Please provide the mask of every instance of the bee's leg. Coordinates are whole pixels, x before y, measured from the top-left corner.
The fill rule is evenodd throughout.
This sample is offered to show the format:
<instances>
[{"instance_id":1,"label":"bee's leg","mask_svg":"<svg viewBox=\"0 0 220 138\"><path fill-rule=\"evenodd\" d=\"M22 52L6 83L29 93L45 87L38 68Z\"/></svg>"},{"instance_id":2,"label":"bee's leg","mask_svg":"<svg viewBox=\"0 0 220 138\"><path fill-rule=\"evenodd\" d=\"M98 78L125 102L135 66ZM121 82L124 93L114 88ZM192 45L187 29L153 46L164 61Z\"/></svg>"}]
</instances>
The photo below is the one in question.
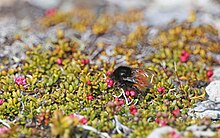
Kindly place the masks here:
<instances>
[{"instance_id":1,"label":"bee's leg","mask_svg":"<svg viewBox=\"0 0 220 138\"><path fill-rule=\"evenodd\" d=\"M135 99L134 105L136 105L138 103L138 99Z\"/></svg>"},{"instance_id":2,"label":"bee's leg","mask_svg":"<svg viewBox=\"0 0 220 138\"><path fill-rule=\"evenodd\" d=\"M130 105L131 102L133 102L133 100L129 103L125 94L124 90L121 88L122 92L122 96L123 95L127 105Z\"/></svg>"},{"instance_id":3,"label":"bee's leg","mask_svg":"<svg viewBox=\"0 0 220 138\"><path fill-rule=\"evenodd\" d=\"M113 97L118 98L122 96L122 92L121 94L117 96L118 95L113 95Z\"/></svg>"},{"instance_id":4,"label":"bee's leg","mask_svg":"<svg viewBox=\"0 0 220 138\"><path fill-rule=\"evenodd\" d=\"M134 100L133 99L129 102L128 103L127 96L125 94L124 90L122 89L121 88L122 92L122 93L126 102L126 105L131 105L129 104L133 103ZM135 105L137 102L136 100Z\"/></svg>"},{"instance_id":5,"label":"bee's leg","mask_svg":"<svg viewBox=\"0 0 220 138\"><path fill-rule=\"evenodd\" d=\"M113 97L118 98L122 96L122 92L117 96L118 95L113 95Z\"/></svg>"}]
</instances>

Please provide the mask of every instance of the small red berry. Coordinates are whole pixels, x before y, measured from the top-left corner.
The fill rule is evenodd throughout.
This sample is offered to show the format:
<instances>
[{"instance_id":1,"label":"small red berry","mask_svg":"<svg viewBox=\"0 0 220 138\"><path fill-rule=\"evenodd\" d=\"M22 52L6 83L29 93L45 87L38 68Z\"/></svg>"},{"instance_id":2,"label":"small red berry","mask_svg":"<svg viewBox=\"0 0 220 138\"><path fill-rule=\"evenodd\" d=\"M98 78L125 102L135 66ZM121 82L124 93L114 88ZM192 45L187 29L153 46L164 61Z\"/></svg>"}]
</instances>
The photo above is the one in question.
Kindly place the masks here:
<instances>
[{"instance_id":1,"label":"small red berry","mask_svg":"<svg viewBox=\"0 0 220 138\"><path fill-rule=\"evenodd\" d=\"M107 78L106 81L106 83L109 83L110 81L111 80Z\"/></svg>"},{"instance_id":2,"label":"small red berry","mask_svg":"<svg viewBox=\"0 0 220 138\"><path fill-rule=\"evenodd\" d=\"M125 93L126 96L129 96L130 95L130 91L128 90L126 90Z\"/></svg>"},{"instance_id":3,"label":"small red berry","mask_svg":"<svg viewBox=\"0 0 220 138\"><path fill-rule=\"evenodd\" d=\"M206 74L206 75L209 79L214 73L213 70L209 69Z\"/></svg>"},{"instance_id":4,"label":"small red berry","mask_svg":"<svg viewBox=\"0 0 220 138\"><path fill-rule=\"evenodd\" d=\"M10 129L8 127L4 126L2 127L0 127L0 135L4 135L4 133L8 132Z\"/></svg>"},{"instance_id":5,"label":"small red berry","mask_svg":"<svg viewBox=\"0 0 220 138\"><path fill-rule=\"evenodd\" d=\"M122 99L119 100L119 105L123 105L124 104L124 100Z\"/></svg>"},{"instance_id":6,"label":"small red berry","mask_svg":"<svg viewBox=\"0 0 220 138\"><path fill-rule=\"evenodd\" d=\"M90 63L89 59L85 59L85 64L89 64Z\"/></svg>"},{"instance_id":7,"label":"small red berry","mask_svg":"<svg viewBox=\"0 0 220 138\"><path fill-rule=\"evenodd\" d=\"M133 97L136 95L136 92L132 90L130 92L130 96Z\"/></svg>"},{"instance_id":8,"label":"small red berry","mask_svg":"<svg viewBox=\"0 0 220 138\"><path fill-rule=\"evenodd\" d=\"M208 79L210 82L214 80L212 77L209 77Z\"/></svg>"},{"instance_id":9,"label":"small red berry","mask_svg":"<svg viewBox=\"0 0 220 138\"><path fill-rule=\"evenodd\" d=\"M191 55L186 51L184 49L181 53L181 56L183 56L187 58Z\"/></svg>"},{"instance_id":10,"label":"small red berry","mask_svg":"<svg viewBox=\"0 0 220 138\"><path fill-rule=\"evenodd\" d=\"M4 100L2 99L0 99L0 104L1 106L4 102Z\"/></svg>"},{"instance_id":11,"label":"small red berry","mask_svg":"<svg viewBox=\"0 0 220 138\"><path fill-rule=\"evenodd\" d=\"M177 110L173 110L172 113L175 117L178 117L180 114L180 109L175 109Z\"/></svg>"},{"instance_id":12,"label":"small red berry","mask_svg":"<svg viewBox=\"0 0 220 138\"><path fill-rule=\"evenodd\" d=\"M84 125L89 121L84 117L80 119L80 123Z\"/></svg>"},{"instance_id":13,"label":"small red berry","mask_svg":"<svg viewBox=\"0 0 220 138\"><path fill-rule=\"evenodd\" d=\"M156 119L155 117L155 122L159 124L161 120L159 120L161 119L157 117Z\"/></svg>"},{"instance_id":14,"label":"small red berry","mask_svg":"<svg viewBox=\"0 0 220 138\"><path fill-rule=\"evenodd\" d=\"M183 50L181 53L180 60L181 62L185 62L188 61L190 55L187 51Z\"/></svg>"},{"instance_id":15,"label":"small red berry","mask_svg":"<svg viewBox=\"0 0 220 138\"><path fill-rule=\"evenodd\" d=\"M165 93L165 89L166 91L165 87L160 87L156 90L158 90L158 92Z\"/></svg>"},{"instance_id":16,"label":"small red berry","mask_svg":"<svg viewBox=\"0 0 220 138\"><path fill-rule=\"evenodd\" d=\"M87 82L87 85L91 85L91 81L89 79Z\"/></svg>"},{"instance_id":17,"label":"small red berry","mask_svg":"<svg viewBox=\"0 0 220 138\"><path fill-rule=\"evenodd\" d=\"M130 102L132 100L128 97L127 96L127 101Z\"/></svg>"},{"instance_id":18,"label":"small red berry","mask_svg":"<svg viewBox=\"0 0 220 138\"><path fill-rule=\"evenodd\" d=\"M113 86L110 84L107 85L109 89L110 88Z\"/></svg>"},{"instance_id":19,"label":"small red berry","mask_svg":"<svg viewBox=\"0 0 220 138\"><path fill-rule=\"evenodd\" d=\"M161 120L160 122L161 126L166 126L167 124L168 123L164 120Z\"/></svg>"},{"instance_id":20,"label":"small red berry","mask_svg":"<svg viewBox=\"0 0 220 138\"><path fill-rule=\"evenodd\" d=\"M81 62L83 64L85 64L85 59L82 59Z\"/></svg>"},{"instance_id":21,"label":"small red berry","mask_svg":"<svg viewBox=\"0 0 220 138\"><path fill-rule=\"evenodd\" d=\"M93 100L93 96L92 95L88 95L87 98L89 100Z\"/></svg>"},{"instance_id":22,"label":"small red berry","mask_svg":"<svg viewBox=\"0 0 220 138\"><path fill-rule=\"evenodd\" d=\"M89 59L83 59L82 58L81 63L85 65L89 64Z\"/></svg>"},{"instance_id":23,"label":"small red berry","mask_svg":"<svg viewBox=\"0 0 220 138\"><path fill-rule=\"evenodd\" d=\"M219 124L216 128L219 132L220 129L220 126Z\"/></svg>"},{"instance_id":24,"label":"small red berry","mask_svg":"<svg viewBox=\"0 0 220 138\"><path fill-rule=\"evenodd\" d=\"M180 137L176 131L172 130L168 133L170 134L172 138L180 138Z\"/></svg>"},{"instance_id":25,"label":"small red berry","mask_svg":"<svg viewBox=\"0 0 220 138\"><path fill-rule=\"evenodd\" d=\"M105 74L108 76L109 76L113 73L110 71L109 71Z\"/></svg>"},{"instance_id":26,"label":"small red berry","mask_svg":"<svg viewBox=\"0 0 220 138\"><path fill-rule=\"evenodd\" d=\"M108 88L111 88L113 86L114 82L113 80L107 78L106 81Z\"/></svg>"},{"instance_id":27,"label":"small red berry","mask_svg":"<svg viewBox=\"0 0 220 138\"><path fill-rule=\"evenodd\" d=\"M15 82L18 86L19 85L25 86L27 84L26 80L27 79L22 77L19 77L15 78Z\"/></svg>"},{"instance_id":28,"label":"small red berry","mask_svg":"<svg viewBox=\"0 0 220 138\"><path fill-rule=\"evenodd\" d=\"M46 15L44 16L51 17L49 16L54 16L56 14L57 10L56 8L49 8L51 9L47 9L44 14Z\"/></svg>"},{"instance_id":29,"label":"small red berry","mask_svg":"<svg viewBox=\"0 0 220 138\"><path fill-rule=\"evenodd\" d=\"M129 111L130 109L130 113L134 115L135 114L137 113L137 109L135 105L131 105L133 106L130 106Z\"/></svg>"},{"instance_id":30,"label":"small red berry","mask_svg":"<svg viewBox=\"0 0 220 138\"><path fill-rule=\"evenodd\" d=\"M70 118L74 118L77 117L73 114L70 114L69 116Z\"/></svg>"},{"instance_id":31,"label":"small red berry","mask_svg":"<svg viewBox=\"0 0 220 138\"><path fill-rule=\"evenodd\" d=\"M113 85L114 81L110 79L109 82L110 85Z\"/></svg>"},{"instance_id":32,"label":"small red berry","mask_svg":"<svg viewBox=\"0 0 220 138\"><path fill-rule=\"evenodd\" d=\"M185 62L188 61L188 58L184 56L181 56L180 59L181 62Z\"/></svg>"},{"instance_id":33,"label":"small red berry","mask_svg":"<svg viewBox=\"0 0 220 138\"><path fill-rule=\"evenodd\" d=\"M62 59L58 58L56 62L59 66L60 65L62 64Z\"/></svg>"},{"instance_id":34,"label":"small red berry","mask_svg":"<svg viewBox=\"0 0 220 138\"><path fill-rule=\"evenodd\" d=\"M118 101L119 100L117 96L116 98L115 96L114 101Z\"/></svg>"}]
</instances>

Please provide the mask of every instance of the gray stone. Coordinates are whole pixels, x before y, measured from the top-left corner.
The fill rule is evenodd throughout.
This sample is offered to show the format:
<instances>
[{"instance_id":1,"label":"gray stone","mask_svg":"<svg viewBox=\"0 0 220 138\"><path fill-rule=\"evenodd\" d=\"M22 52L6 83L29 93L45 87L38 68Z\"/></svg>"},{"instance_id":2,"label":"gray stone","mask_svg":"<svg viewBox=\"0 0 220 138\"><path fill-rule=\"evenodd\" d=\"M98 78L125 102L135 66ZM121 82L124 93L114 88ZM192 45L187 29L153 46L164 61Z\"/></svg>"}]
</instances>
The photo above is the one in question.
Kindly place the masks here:
<instances>
[{"instance_id":1,"label":"gray stone","mask_svg":"<svg viewBox=\"0 0 220 138\"><path fill-rule=\"evenodd\" d=\"M204 117L209 117L213 119L220 119L220 80L214 80L216 81L212 81L205 89L207 93L207 100L200 102L196 103L194 109L193 108L194 114L197 117L203 118ZM216 73L217 69L216 71L215 69L215 75ZM191 116L192 116L192 114L188 114Z\"/></svg>"},{"instance_id":2,"label":"gray stone","mask_svg":"<svg viewBox=\"0 0 220 138\"><path fill-rule=\"evenodd\" d=\"M195 115L198 117L202 118L206 117L210 117L212 119L220 119L220 111L212 110L207 110L203 112L195 112Z\"/></svg>"},{"instance_id":3,"label":"gray stone","mask_svg":"<svg viewBox=\"0 0 220 138\"><path fill-rule=\"evenodd\" d=\"M213 81L206 87L205 91L206 90L208 97L208 99L212 101L218 103L216 102L220 102L220 80L215 80L217 81Z\"/></svg>"},{"instance_id":4,"label":"gray stone","mask_svg":"<svg viewBox=\"0 0 220 138\"><path fill-rule=\"evenodd\" d=\"M199 102L195 104L195 106L192 111L193 111L193 115L192 113L188 113L188 115L202 118L205 117L209 117L213 119L220 119L220 103L217 103L210 100L204 100L206 101Z\"/></svg>"},{"instance_id":5,"label":"gray stone","mask_svg":"<svg viewBox=\"0 0 220 138\"><path fill-rule=\"evenodd\" d=\"M175 129L169 126L165 126L163 127L157 128L152 131L147 137L148 138L163 138L164 133L165 134L168 134L169 132L174 131L179 135L180 135L180 132L179 132Z\"/></svg>"},{"instance_id":6,"label":"gray stone","mask_svg":"<svg viewBox=\"0 0 220 138\"><path fill-rule=\"evenodd\" d=\"M200 126L196 125L193 125L186 128L187 131L191 131L192 132L194 136L199 137L213 137L216 133L212 131L209 129L206 128L208 127L204 125ZM216 128L216 126L211 126L211 128Z\"/></svg>"},{"instance_id":7,"label":"gray stone","mask_svg":"<svg viewBox=\"0 0 220 138\"><path fill-rule=\"evenodd\" d=\"M197 106L194 108L194 111L198 112L202 112L206 110L220 110L220 103L216 103L212 101L208 100L204 101L194 104Z\"/></svg>"}]
</instances>

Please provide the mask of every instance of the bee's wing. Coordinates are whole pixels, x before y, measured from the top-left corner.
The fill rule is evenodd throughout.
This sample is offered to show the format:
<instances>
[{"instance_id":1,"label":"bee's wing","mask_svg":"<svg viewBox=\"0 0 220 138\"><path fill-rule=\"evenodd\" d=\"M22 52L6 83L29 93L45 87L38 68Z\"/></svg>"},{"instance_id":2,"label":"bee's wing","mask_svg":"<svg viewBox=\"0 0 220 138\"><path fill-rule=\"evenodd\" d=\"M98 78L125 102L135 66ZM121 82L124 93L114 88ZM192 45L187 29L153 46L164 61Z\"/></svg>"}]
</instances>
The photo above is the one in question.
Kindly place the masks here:
<instances>
[{"instance_id":1,"label":"bee's wing","mask_svg":"<svg viewBox=\"0 0 220 138\"><path fill-rule=\"evenodd\" d=\"M155 77L155 72L149 69L145 69L135 68L133 70L133 74L136 74L134 76L138 77L138 76L143 79L146 78L147 80L150 79L150 83L152 83L153 79L154 75Z\"/></svg>"}]
</instances>

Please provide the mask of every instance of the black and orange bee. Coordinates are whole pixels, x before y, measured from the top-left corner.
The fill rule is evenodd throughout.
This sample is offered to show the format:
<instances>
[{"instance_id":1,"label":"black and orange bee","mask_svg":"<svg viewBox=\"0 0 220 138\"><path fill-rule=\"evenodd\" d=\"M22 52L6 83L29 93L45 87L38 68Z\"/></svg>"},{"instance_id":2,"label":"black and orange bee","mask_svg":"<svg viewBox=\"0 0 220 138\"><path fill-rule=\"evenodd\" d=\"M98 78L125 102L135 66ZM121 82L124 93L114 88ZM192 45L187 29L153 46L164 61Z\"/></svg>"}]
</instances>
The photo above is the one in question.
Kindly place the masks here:
<instances>
[{"instance_id":1,"label":"black and orange bee","mask_svg":"<svg viewBox=\"0 0 220 138\"><path fill-rule=\"evenodd\" d=\"M134 89L141 92L145 92L151 85L153 80L153 78L155 74L154 72L148 69L132 68L125 66L120 66L114 70L110 77L111 79L115 81L118 86L124 89Z\"/></svg>"}]
</instances>

